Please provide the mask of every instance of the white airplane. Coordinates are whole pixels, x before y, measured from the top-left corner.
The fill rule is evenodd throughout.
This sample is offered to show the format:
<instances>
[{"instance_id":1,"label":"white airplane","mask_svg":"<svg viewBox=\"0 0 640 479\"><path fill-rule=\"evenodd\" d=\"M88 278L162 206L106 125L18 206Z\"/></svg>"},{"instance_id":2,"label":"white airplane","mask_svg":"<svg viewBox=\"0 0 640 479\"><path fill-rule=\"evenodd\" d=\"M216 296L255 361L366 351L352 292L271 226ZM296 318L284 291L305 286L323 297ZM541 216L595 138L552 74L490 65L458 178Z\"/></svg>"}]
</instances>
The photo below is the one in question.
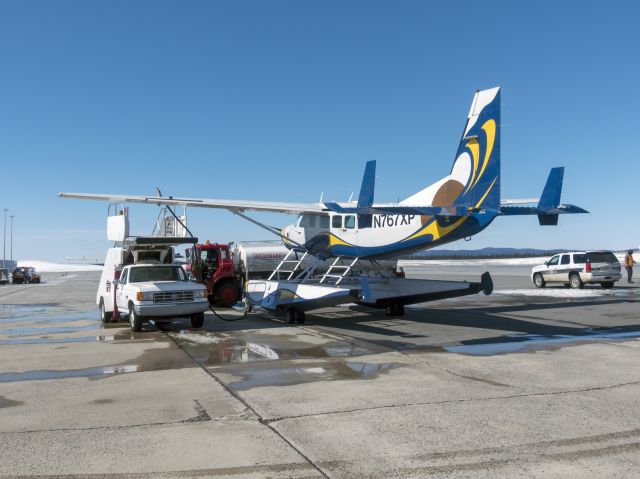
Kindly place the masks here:
<instances>
[{"instance_id":1,"label":"white airplane","mask_svg":"<svg viewBox=\"0 0 640 479\"><path fill-rule=\"evenodd\" d=\"M487 227L499 215L537 215L541 225L557 225L558 214L587 213L584 209L568 204L560 204L560 198L564 168L552 168L540 199L500 200L500 87L476 92L450 174L432 185L397 203L374 203L375 175L375 161L367 162L358 201L343 203L324 202L312 203L292 203L256 201L74 193L59 193L60 197L104 201L226 209L279 235L289 248L301 249L318 258L345 257L372 260L392 257L430 248L475 235ZM265 211L300 215L296 223L278 231L246 216L245 211Z\"/></svg>"}]
</instances>

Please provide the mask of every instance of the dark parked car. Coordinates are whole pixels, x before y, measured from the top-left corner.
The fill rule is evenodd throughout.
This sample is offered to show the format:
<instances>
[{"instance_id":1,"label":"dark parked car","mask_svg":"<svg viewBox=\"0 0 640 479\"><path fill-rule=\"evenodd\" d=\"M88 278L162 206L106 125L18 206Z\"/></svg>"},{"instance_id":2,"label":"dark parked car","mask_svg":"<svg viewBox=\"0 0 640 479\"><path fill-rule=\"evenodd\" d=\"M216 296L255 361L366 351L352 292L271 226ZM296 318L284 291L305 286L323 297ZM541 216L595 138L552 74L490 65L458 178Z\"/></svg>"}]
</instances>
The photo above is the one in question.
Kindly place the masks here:
<instances>
[{"instance_id":1,"label":"dark parked car","mask_svg":"<svg viewBox=\"0 0 640 479\"><path fill-rule=\"evenodd\" d=\"M15 284L29 283L32 279L32 275L31 268L27 267L17 267L13 272L12 279L12 283Z\"/></svg>"}]
</instances>

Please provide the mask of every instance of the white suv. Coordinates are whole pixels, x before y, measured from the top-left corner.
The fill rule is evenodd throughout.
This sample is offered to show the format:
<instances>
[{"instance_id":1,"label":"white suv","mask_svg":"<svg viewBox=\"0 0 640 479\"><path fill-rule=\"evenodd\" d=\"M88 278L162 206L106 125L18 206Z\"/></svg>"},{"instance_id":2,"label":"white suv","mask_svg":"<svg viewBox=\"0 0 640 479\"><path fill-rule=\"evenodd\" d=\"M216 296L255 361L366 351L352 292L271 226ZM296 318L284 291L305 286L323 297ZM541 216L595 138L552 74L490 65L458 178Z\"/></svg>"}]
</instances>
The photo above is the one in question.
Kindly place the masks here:
<instances>
[{"instance_id":1,"label":"white suv","mask_svg":"<svg viewBox=\"0 0 640 479\"><path fill-rule=\"evenodd\" d=\"M204 312L210 307L206 295L206 288L201 284L189 281L185 272L180 265L172 264L133 264L125 267L122 271L120 278L117 282L116 301L118 308L123 315L127 315L133 331L140 331L144 321L153 318L190 317L193 328L201 328L204 321Z\"/></svg>"},{"instance_id":2,"label":"white suv","mask_svg":"<svg viewBox=\"0 0 640 479\"><path fill-rule=\"evenodd\" d=\"M603 288L612 288L615 282L621 278L621 267L617 258L611 251L592 251L590 252L572 252L559 254L554 256L542 265L533 266L531 276L532 281L537 288L544 288L547 283L557 282L573 288L581 288L586 284L600 283Z\"/></svg>"}]
</instances>

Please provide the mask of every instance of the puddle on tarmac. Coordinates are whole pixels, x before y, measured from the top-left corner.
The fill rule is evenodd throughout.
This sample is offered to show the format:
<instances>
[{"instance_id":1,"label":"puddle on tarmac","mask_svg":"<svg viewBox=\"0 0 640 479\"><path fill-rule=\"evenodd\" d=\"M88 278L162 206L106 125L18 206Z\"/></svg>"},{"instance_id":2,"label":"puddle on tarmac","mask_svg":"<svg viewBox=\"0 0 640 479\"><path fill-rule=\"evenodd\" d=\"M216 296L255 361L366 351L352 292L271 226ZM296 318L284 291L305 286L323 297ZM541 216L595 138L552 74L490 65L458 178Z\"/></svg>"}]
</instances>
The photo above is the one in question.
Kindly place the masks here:
<instances>
[{"instance_id":1,"label":"puddle on tarmac","mask_svg":"<svg viewBox=\"0 0 640 479\"><path fill-rule=\"evenodd\" d=\"M87 342L96 341L96 335L90 336L73 337L63 338L54 338L45 336L45 337L29 339L18 339L0 340L0 345L14 345L37 344L55 344L83 342Z\"/></svg>"},{"instance_id":2,"label":"puddle on tarmac","mask_svg":"<svg viewBox=\"0 0 640 479\"><path fill-rule=\"evenodd\" d=\"M500 342L479 342L441 348L449 352L477 356L489 356L503 354L550 349L555 349L572 344L576 344L595 341L620 341L629 339L640 338L640 331L626 331L617 328L605 330L594 329L581 330L581 334L571 335L536 335L532 334L509 336Z\"/></svg>"},{"instance_id":3,"label":"puddle on tarmac","mask_svg":"<svg viewBox=\"0 0 640 479\"><path fill-rule=\"evenodd\" d=\"M0 322L11 321L15 321L25 317L31 316L31 320L38 315L46 312L50 308L59 305L52 303L47 304L25 305L4 304L0 304Z\"/></svg>"},{"instance_id":4,"label":"puddle on tarmac","mask_svg":"<svg viewBox=\"0 0 640 479\"><path fill-rule=\"evenodd\" d=\"M95 340L95 336L73 337L64 337L65 334L86 331L99 330L101 325L94 309L82 311L70 311L54 304L41 304L37 305L0 305L0 336L4 337L0 340L0 344L30 344L48 342L73 342ZM7 324L5 328L1 328L3 324Z\"/></svg>"},{"instance_id":5,"label":"puddle on tarmac","mask_svg":"<svg viewBox=\"0 0 640 479\"><path fill-rule=\"evenodd\" d=\"M40 380L68 378L85 377L95 377L93 378L106 377L121 374L139 372L139 366L135 365L124 365L113 367L98 367L74 370L64 370L60 371L50 370L44 370L28 371L20 373L0 373L0 383L5 382L10 382Z\"/></svg>"},{"instance_id":6,"label":"puddle on tarmac","mask_svg":"<svg viewBox=\"0 0 640 479\"><path fill-rule=\"evenodd\" d=\"M89 324L85 325L71 326L34 327L13 328L5 329L0 329L0 335L5 335L9 337L37 336L43 334L49 334L68 333L78 331L95 330L99 329L99 325L93 324Z\"/></svg>"},{"instance_id":7,"label":"puddle on tarmac","mask_svg":"<svg viewBox=\"0 0 640 479\"><path fill-rule=\"evenodd\" d=\"M182 332L172 335L200 364L207 365L233 364L277 360L308 359L335 357L350 357L371 354L379 351L374 349L363 347L347 341L333 341L318 337L312 338L323 344L312 344L301 339L295 335L287 334L270 335L262 334L243 334L237 337L226 334L202 334Z\"/></svg>"},{"instance_id":8,"label":"puddle on tarmac","mask_svg":"<svg viewBox=\"0 0 640 479\"><path fill-rule=\"evenodd\" d=\"M373 379L401 365L393 363L378 364L347 361L341 361L319 365L297 365L274 367L261 367L249 368L245 367L229 369L223 368L215 368L216 373L224 372L240 378L226 383L233 389L239 391L258 387L294 385L298 384L321 381L346 380Z\"/></svg>"},{"instance_id":9,"label":"puddle on tarmac","mask_svg":"<svg viewBox=\"0 0 640 479\"><path fill-rule=\"evenodd\" d=\"M93 309L78 311L71 311L53 303L51 304L25 305L0 305L0 345L89 342L96 341L139 340L149 340L153 337L144 338L144 333L139 334L129 331L127 323L113 323L113 329L109 326L105 327L101 324L97 310ZM73 333L81 333L87 331L95 331L94 335L73 335Z\"/></svg>"}]
</instances>

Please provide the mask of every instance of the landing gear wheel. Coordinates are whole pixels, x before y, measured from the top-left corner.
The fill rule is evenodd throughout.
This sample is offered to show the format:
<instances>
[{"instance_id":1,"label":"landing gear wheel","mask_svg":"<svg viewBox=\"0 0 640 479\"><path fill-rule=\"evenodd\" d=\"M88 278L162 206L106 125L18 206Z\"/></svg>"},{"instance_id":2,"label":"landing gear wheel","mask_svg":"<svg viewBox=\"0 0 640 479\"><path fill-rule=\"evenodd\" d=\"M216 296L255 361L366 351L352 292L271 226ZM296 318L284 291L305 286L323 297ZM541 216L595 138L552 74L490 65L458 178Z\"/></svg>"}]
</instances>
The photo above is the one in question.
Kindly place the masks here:
<instances>
[{"instance_id":1,"label":"landing gear wheel","mask_svg":"<svg viewBox=\"0 0 640 479\"><path fill-rule=\"evenodd\" d=\"M296 312L295 317L296 322L299 324L304 324L306 321L306 316L304 312L300 311L301 312Z\"/></svg>"},{"instance_id":2,"label":"landing gear wheel","mask_svg":"<svg viewBox=\"0 0 640 479\"><path fill-rule=\"evenodd\" d=\"M290 309L286 311L286 320L288 324L295 324L297 315L296 311Z\"/></svg>"},{"instance_id":3,"label":"landing gear wheel","mask_svg":"<svg viewBox=\"0 0 640 479\"><path fill-rule=\"evenodd\" d=\"M230 282L226 282L219 286L215 294L217 301L218 305L222 307L230 307L237 303L240 297L240 291L238 287L234 283Z\"/></svg>"},{"instance_id":4,"label":"landing gear wheel","mask_svg":"<svg viewBox=\"0 0 640 479\"><path fill-rule=\"evenodd\" d=\"M602 283L601 284L602 288L607 289L612 289L614 285L614 282L604 282Z\"/></svg>"},{"instance_id":5,"label":"landing gear wheel","mask_svg":"<svg viewBox=\"0 0 640 479\"><path fill-rule=\"evenodd\" d=\"M198 329L203 327L205 317L204 313L199 313L191 316L191 323L193 328Z\"/></svg>"},{"instance_id":6,"label":"landing gear wheel","mask_svg":"<svg viewBox=\"0 0 640 479\"><path fill-rule=\"evenodd\" d=\"M135 313L135 310L132 304L129 307L129 320L131 328L131 330L135 332L139 332L142 330L142 326L143 322L142 317Z\"/></svg>"},{"instance_id":7,"label":"landing gear wheel","mask_svg":"<svg viewBox=\"0 0 640 479\"><path fill-rule=\"evenodd\" d=\"M101 299L99 308L100 312L101 322L104 324L110 323L112 319L112 312L106 312L103 300Z\"/></svg>"},{"instance_id":8,"label":"landing gear wheel","mask_svg":"<svg viewBox=\"0 0 640 479\"><path fill-rule=\"evenodd\" d=\"M533 278L533 282L536 288L543 288L547 285L541 273L536 273Z\"/></svg>"},{"instance_id":9,"label":"landing gear wheel","mask_svg":"<svg viewBox=\"0 0 640 479\"><path fill-rule=\"evenodd\" d=\"M570 287L573 289L581 289L584 287L584 283L582 281L578 273L572 273L570 277Z\"/></svg>"}]
</instances>

